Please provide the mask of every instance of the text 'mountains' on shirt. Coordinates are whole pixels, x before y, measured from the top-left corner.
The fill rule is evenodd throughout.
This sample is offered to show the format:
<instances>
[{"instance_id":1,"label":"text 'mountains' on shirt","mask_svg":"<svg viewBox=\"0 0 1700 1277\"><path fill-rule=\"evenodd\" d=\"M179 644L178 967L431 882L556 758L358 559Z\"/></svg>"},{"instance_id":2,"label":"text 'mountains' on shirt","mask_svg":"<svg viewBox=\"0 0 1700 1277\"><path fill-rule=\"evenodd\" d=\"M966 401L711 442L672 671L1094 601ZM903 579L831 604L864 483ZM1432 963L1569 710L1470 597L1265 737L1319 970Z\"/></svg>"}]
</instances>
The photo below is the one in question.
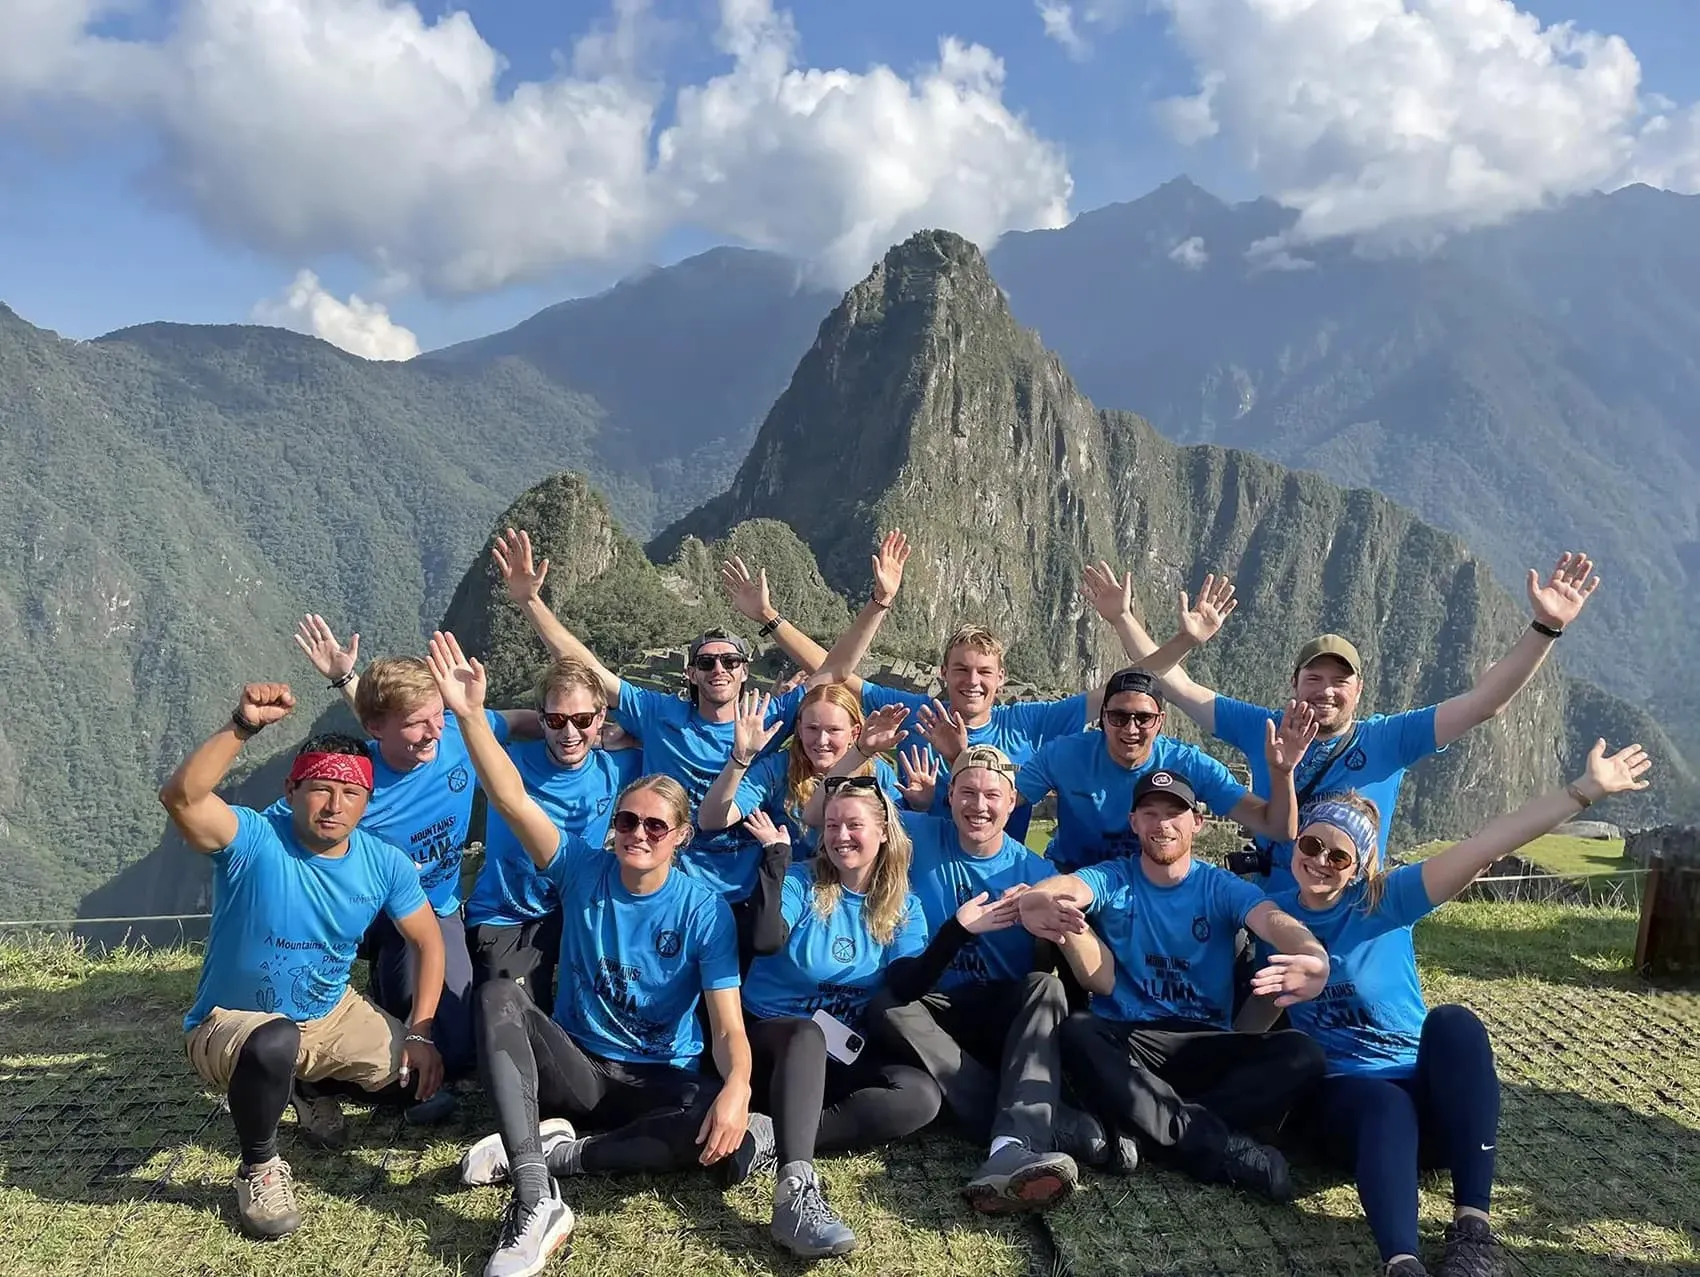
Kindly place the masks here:
<instances>
[{"instance_id":1,"label":"text 'mountains' on shirt","mask_svg":"<svg viewBox=\"0 0 1700 1277\"><path fill-rule=\"evenodd\" d=\"M229 846L212 854L212 918L195 1003L184 1019L185 1031L192 1030L213 1009L272 1012L302 1023L328 1014L344 994L358 943L380 911L401 919L428 904L415 867L399 849L357 828L350 836L346 854L336 858L312 854L295 840L289 811L274 807L263 813L237 806L238 833Z\"/></svg>"},{"instance_id":2,"label":"text 'mountains' on shirt","mask_svg":"<svg viewBox=\"0 0 1700 1277\"><path fill-rule=\"evenodd\" d=\"M703 884L674 870L660 889L647 895L635 895L623 887L615 855L569 836L543 872L562 900L562 932L554 1018L586 1050L608 1059L692 1068L704 1047L695 1011L702 991L739 987L736 931L727 901Z\"/></svg>"},{"instance_id":3,"label":"text 'mountains' on shirt","mask_svg":"<svg viewBox=\"0 0 1700 1277\"><path fill-rule=\"evenodd\" d=\"M1251 911L1267 898L1261 890L1212 865L1195 859L1186 877L1174 885L1157 885L1146 876L1138 859L1125 858L1080 869L1076 875L1092 890L1095 899L1087 915L1115 961L1115 981L1111 995L1092 995L1092 1010L1103 1018L1129 1022L1178 1018L1232 1028L1235 935Z\"/></svg>"},{"instance_id":4,"label":"text 'mountains' on shirt","mask_svg":"<svg viewBox=\"0 0 1700 1277\"><path fill-rule=\"evenodd\" d=\"M864 922L865 897L842 889L836 909L824 920L814 906L814 867L800 864L789 871L783 885L782 912L790 931L787 944L779 953L758 958L752 963L743 991L743 1005L756 1018L809 1017L821 1009L847 1025L859 1027L868 1003L883 981L885 970L895 960L920 954L927 943L927 924L919 898L910 893L903 918L889 946L880 946Z\"/></svg>"}]
</instances>

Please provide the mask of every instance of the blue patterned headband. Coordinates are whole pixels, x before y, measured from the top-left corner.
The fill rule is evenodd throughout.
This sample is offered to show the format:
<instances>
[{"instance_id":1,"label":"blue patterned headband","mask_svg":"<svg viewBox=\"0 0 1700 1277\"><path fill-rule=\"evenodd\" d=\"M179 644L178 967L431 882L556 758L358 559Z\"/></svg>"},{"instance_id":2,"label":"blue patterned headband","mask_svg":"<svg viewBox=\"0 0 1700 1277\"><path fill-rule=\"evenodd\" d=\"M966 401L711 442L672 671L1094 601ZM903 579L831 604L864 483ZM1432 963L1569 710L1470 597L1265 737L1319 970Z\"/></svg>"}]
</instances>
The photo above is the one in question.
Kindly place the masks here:
<instances>
[{"instance_id":1,"label":"blue patterned headband","mask_svg":"<svg viewBox=\"0 0 1700 1277\"><path fill-rule=\"evenodd\" d=\"M1301 813L1300 829L1315 823L1328 824L1346 834L1353 843L1357 854L1356 879L1364 877L1375 860L1378 841L1377 825L1362 810L1334 799L1322 798L1308 805Z\"/></svg>"}]
</instances>

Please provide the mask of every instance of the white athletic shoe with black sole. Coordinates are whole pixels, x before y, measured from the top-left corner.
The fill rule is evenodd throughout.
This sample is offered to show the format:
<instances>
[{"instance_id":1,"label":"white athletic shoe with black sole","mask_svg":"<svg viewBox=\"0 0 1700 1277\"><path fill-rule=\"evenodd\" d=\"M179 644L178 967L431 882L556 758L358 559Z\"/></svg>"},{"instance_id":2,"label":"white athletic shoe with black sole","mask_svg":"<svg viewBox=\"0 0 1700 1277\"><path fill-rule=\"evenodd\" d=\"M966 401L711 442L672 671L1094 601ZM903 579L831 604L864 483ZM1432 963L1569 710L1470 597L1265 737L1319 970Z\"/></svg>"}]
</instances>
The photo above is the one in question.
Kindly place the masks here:
<instances>
[{"instance_id":1,"label":"white athletic shoe with black sole","mask_svg":"<svg viewBox=\"0 0 1700 1277\"><path fill-rule=\"evenodd\" d=\"M556 1254L564 1249L570 1254L570 1241L575 1222L573 1212L560 1195L558 1187L551 1178L549 1195L528 1210L516 1196L511 1200L505 1213L496 1248L484 1269L484 1277L534 1277L545 1269Z\"/></svg>"},{"instance_id":2,"label":"white athletic shoe with black sole","mask_svg":"<svg viewBox=\"0 0 1700 1277\"><path fill-rule=\"evenodd\" d=\"M462 1184L469 1186L481 1186L507 1182L509 1169L506 1151L499 1133L487 1136L470 1147L461 1159L460 1170ZM560 1142L576 1138L576 1130L571 1122L564 1118L552 1118L541 1122L539 1128L541 1147L546 1162L553 1147Z\"/></svg>"}]
</instances>

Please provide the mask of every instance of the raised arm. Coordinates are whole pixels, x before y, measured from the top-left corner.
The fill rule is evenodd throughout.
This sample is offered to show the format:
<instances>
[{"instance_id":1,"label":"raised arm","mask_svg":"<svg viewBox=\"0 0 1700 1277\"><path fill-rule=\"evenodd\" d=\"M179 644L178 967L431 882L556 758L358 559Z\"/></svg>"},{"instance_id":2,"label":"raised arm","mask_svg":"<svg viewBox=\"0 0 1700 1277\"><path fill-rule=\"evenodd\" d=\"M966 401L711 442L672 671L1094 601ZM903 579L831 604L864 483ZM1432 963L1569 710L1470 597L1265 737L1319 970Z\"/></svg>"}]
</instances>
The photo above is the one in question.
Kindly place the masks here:
<instances>
[{"instance_id":1,"label":"raised arm","mask_svg":"<svg viewBox=\"0 0 1700 1277\"><path fill-rule=\"evenodd\" d=\"M480 662L466 657L452 633L437 632L431 637L426 660L447 710L456 715L468 753L490 806L501 815L539 869L547 868L560 848L561 833L543 809L528 795L522 777L494 734L483 711L488 679Z\"/></svg>"},{"instance_id":2,"label":"raised arm","mask_svg":"<svg viewBox=\"0 0 1700 1277\"><path fill-rule=\"evenodd\" d=\"M1503 659L1485 669L1471 689L1438 705L1435 715L1436 748L1445 748L1476 726L1502 713L1546 660L1558 636L1579 615L1599 583L1591 561L1584 552L1562 553L1548 579L1543 584L1534 568L1528 571L1527 588L1534 619Z\"/></svg>"},{"instance_id":3,"label":"raised arm","mask_svg":"<svg viewBox=\"0 0 1700 1277\"><path fill-rule=\"evenodd\" d=\"M611 705L618 702L621 686L619 677L607 669L590 650L564 626L541 597L541 589L550 565L547 558L536 564L529 532L509 528L492 546L492 555L510 597L520 609L533 629L554 657L572 659L588 666L602 683L604 694Z\"/></svg>"},{"instance_id":4,"label":"raised arm","mask_svg":"<svg viewBox=\"0 0 1700 1277\"><path fill-rule=\"evenodd\" d=\"M826 649L783 617L772 604L765 569L752 575L740 557L735 556L721 564L721 584L735 610L769 634L788 658L809 675L814 675L828 659Z\"/></svg>"},{"instance_id":5,"label":"raised arm","mask_svg":"<svg viewBox=\"0 0 1700 1277\"><path fill-rule=\"evenodd\" d=\"M1652 762L1640 744L1632 744L1608 758L1605 740L1598 740L1590 751L1583 775L1564 787L1533 798L1511 813L1495 818L1477 832L1420 863L1424 888L1430 902L1436 906L1454 898L1492 863L1576 815L1581 810L1612 794L1648 788L1649 782L1643 778Z\"/></svg>"},{"instance_id":6,"label":"raised arm","mask_svg":"<svg viewBox=\"0 0 1700 1277\"><path fill-rule=\"evenodd\" d=\"M357 714L355 697L360 680L355 672L359 649L360 635L352 632L346 647L340 642L324 617L317 614L306 614L300 623L294 638L296 644L319 674L327 679L330 689L339 692L348 708Z\"/></svg>"},{"instance_id":7,"label":"raised arm","mask_svg":"<svg viewBox=\"0 0 1700 1277\"><path fill-rule=\"evenodd\" d=\"M173 823L192 849L204 853L216 852L232 844L240 828L235 810L215 793L245 743L266 726L283 719L295 705L289 686L281 683L246 684L238 706L225 724L185 759L159 790L159 798Z\"/></svg>"},{"instance_id":8,"label":"raised arm","mask_svg":"<svg viewBox=\"0 0 1700 1277\"><path fill-rule=\"evenodd\" d=\"M765 723L773 699L764 693L745 691L739 698L734 726L734 742L730 757L697 807L696 826L706 832L723 830L739 823L745 816L734 802L738 789L749 769L785 724L782 719L776 719L770 727Z\"/></svg>"},{"instance_id":9,"label":"raised arm","mask_svg":"<svg viewBox=\"0 0 1700 1277\"><path fill-rule=\"evenodd\" d=\"M1294 769L1316 737L1317 729L1313 710L1307 703L1290 700L1284 709L1278 729L1274 720L1267 720L1265 754L1271 782L1271 796L1266 800L1250 794L1238 802L1227 815L1255 833L1276 842L1290 842L1298 835L1298 804L1294 784Z\"/></svg>"},{"instance_id":10,"label":"raised arm","mask_svg":"<svg viewBox=\"0 0 1700 1277\"><path fill-rule=\"evenodd\" d=\"M1159 677L1165 696L1205 731L1214 733L1215 691L1193 680L1177 662L1216 633L1237 604L1233 597L1233 584L1225 577L1207 576L1196 603L1191 605L1185 591L1180 594L1180 632L1160 648L1132 613L1132 575L1120 576L1105 562L1085 568L1082 592L1100 616L1114 628L1130 661Z\"/></svg>"}]
</instances>

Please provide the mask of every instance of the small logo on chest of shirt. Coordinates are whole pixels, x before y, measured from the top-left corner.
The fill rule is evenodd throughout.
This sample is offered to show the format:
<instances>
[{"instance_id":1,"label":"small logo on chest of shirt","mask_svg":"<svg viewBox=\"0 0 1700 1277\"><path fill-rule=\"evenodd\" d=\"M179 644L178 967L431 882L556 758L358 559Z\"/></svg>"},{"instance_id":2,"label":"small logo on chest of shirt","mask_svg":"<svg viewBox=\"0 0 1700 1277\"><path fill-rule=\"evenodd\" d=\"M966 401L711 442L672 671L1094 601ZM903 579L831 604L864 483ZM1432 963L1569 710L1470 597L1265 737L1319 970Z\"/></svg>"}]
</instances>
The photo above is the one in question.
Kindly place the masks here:
<instances>
[{"instance_id":1,"label":"small logo on chest of shirt","mask_svg":"<svg viewBox=\"0 0 1700 1277\"><path fill-rule=\"evenodd\" d=\"M1211 937L1211 928L1208 918L1202 914L1193 919L1191 928L1194 939L1200 943L1206 943Z\"/></svg>"},{"instance_id":2,"label":"small logo on chest of shirt","mask_svg":"<svg viewBox=\"0 0 1700 1277\"><path fill-rule=\"evenodd\" d=\"M1362 748L1354 748L1347 755L1343 761L1345 768L1352 771L1360 771L1367 765L1367 758Z\"/></svg>"},{"instance_id":3,"label":"small logo on chest of shirt","mask_svg":"<svg viewBox=\"0 0 1700 1277\"><path fill-rule=\"evenodd\" d=\"M679 931L669 929L662 929L655 934L654 943L656 953L663 958L670 959L678 956L682 949L682 937Z\"/></svg>"},{"instance_id":4,"label":"small logo on chest of shirt","mask_svg":"<svg viewBox=\"0 0 1700 1277\"><path fill-rule=\"evenodd\" d=\"M467 769L463 766L457 766L449 773L447 780L448 786L452 792L458 793L464 791L469 783L470 777Z\"/></svg>"},{"instance_id":5,"label":"small logo on chest of shirt","mask_svg":"<svg viewBox=\"0 0 1700 1277\"><path fill-rule=\"evenodd\" d=\"M832 956L837 962L846 963L852 961L855 955L855 947L851 937L841 936L834 939L832 946Z\"/></svg>"}]
</instances>

